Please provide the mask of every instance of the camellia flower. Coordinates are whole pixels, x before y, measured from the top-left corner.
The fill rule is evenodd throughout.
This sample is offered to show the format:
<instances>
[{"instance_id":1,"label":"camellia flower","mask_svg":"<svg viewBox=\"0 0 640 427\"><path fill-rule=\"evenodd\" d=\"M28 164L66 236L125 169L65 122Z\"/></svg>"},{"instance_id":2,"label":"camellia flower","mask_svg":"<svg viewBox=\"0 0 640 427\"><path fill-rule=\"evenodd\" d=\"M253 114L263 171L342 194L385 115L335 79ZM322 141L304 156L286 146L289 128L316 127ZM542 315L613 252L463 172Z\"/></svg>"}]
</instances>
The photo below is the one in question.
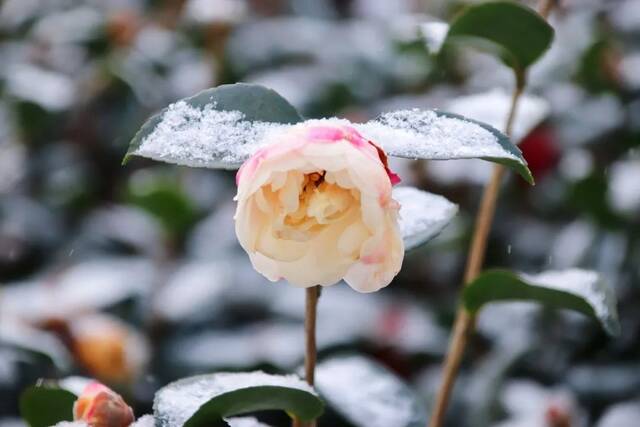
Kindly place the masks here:
<instances>
[{"instance_id":1,"label":"camellia flower","mask_svg":"<svg viewBox=\"0 0 640 427\"><path fill-rule=\"evenodd\" d=\"M255 269L272 281L284 279L299 287L328 286L343 280L360 292L373 292L389 284L401 267L404 251L419 246L437 235L457 212L457 206L442 197L409 187L391 188L400 179L388 169L387 155L411 159L442 160L480 158L511 167L532 183L532 177L520 152L507 137L489 126L454 114L433 110L406 110L387 112L365 123L355 123L339 118L304 120L294 107L273 90L257 85L238 83L209 89L172 104L145 123L133 139L124 161L135 155L186 166L219 169L240 169L237 175L236 233L243 248L247 251Z\"/></svg>"},{"instance_id":2,"label":"camellia flower","mask_svg":"<svg viewBox=\"0 0 640 427\"><path fill-rule=\"evenodd\" d=\"M404 247L398 224L399 205L392 197L392 185L400 182L399 177L389 170L385 152L349 125L307 122L270 135L271 141L246 161L237 174L237 191L236 232L241 245L248 253L255 269L273 282L283 278L295 286L333 285L343 279L353 288L362 292L371 292L387 286L400 269L404 253Z\"/></svg>"},{"instance_id":3,"label":"camellia flower","mask_svg":"<svg viewBox=\"0 0 640 427\"><path fill-rule=\"evenodd\" d=\"M85 387L82 393L76 401L73 410L75 420L85 422L91 427L126 427L134 422L134 415L132 410L126 403L121 396L102 384L96 382L92 382Z\"/></svg>"}]
</instances>

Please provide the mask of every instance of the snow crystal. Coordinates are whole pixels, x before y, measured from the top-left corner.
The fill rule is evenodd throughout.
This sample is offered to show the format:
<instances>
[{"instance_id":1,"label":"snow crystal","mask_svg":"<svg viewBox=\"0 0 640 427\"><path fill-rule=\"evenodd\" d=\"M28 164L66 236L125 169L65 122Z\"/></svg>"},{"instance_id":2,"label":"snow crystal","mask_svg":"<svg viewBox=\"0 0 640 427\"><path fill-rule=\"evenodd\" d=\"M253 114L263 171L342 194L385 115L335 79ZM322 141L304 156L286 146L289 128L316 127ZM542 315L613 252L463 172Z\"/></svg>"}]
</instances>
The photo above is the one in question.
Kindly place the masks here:
<instances>
[{"instance_id":1,"label":"snow crystal","mask_svg":"<svg viewBox=\"0 0 640 427\"><path fill-rule=\"evenodd\" d=\"M154 403L154 412L158 425L162 427L181 427L203 404L216 397L232 391L248 388L263 386L268 386L294 388L315 395L315 390L295 375L271 375L258 370L253 372L233 373L220 373L209 375L201 375L183 379L170 384L160 390L156 395Z\"/></svg>"},{"instance_id":2,"label":"snow crystal","mask_svg":"<svg viewBox=\"0 0 640 427\"><path fill-rule=\"evenodd\" d=\"M170 105L162 115L161 120L150 134L145 137L135 154L157 160L195 167L224 168L237 168L256 151L264 145L263 141L268 132L290 126L278 124L245 120L244 114L238 111L219 111L208 105L202 109L190 105L183 100Z\"/></svg>"},{"instance_id":3,"label":"snow crystal","mask_svg":"<svg viewBox=\"0 0 640 427\"><path fill-rule=\"evenodd\" d=\"M97 10L88 6L82 6L73 9L55 12L44 17L37 22L33 28L32 33L37 39L47 43L66 43L83 42L89 40L103 24L104 16Z\"/></svg>"},{"instance_id":4,"label":"snow crystal","mask_svg":"<svg viewBox=\"0 0 640 427\"><path fill-rule=\"evenodd\" d=\"M61 388L69 391L77 396L81 395L87 385L88 385L95 380L84 377L78 376L70 376L62 379L58 381L58 386Z\"/></svg>"},{"instance_id":5,"label":"snow crystal","mask_svg":"<svg viewBox=\"0 0 640 427\"><path fill-rule=\"evenodd\" d=\"M636 424L640 418L640 402L636 401L628 401L626 402L620 403L610 406L605 412L598 422L596 427L627 427Z\"/></svg>"},{"instance_id":6,"label":"snow crystal","mask_svg":"<svg viewBox=\"0 0 640 427\"><path fill-rule=\"evenodd\" d=\"M449 222L456 214L458 210L458 206L448 201L444 197L425 192L413 187L398 187L393 190L393 198L400 203L401 207L400 212L400 229L405 245L405 249L409 250L422 244L436 236Z\"/></svg>"},{"instance_id":7,"label":"snow crystal","mask_svg":"<svg viewBox=\"0 0 640 427\"><path fill-rule=\"evenodd\" d=\"M616 5L616 7L612 7L610 17L615 29L630 32L636 32L640 25L640 7L636 0L625 0Z\"/></svg>"},{"instance_id":8,"label":"snow crystal","mask_svg":"<svg viewBox=\"0 0 640 427\"><path fill-rule=\"evenodd\" d=\"M169 321L177 322L201 312L214 312L221 301L221 294L231 286L231 272L226 264L211 262L191 262L183 265L173 272L167 284L159 290L153 303L154 311Z\"/></svg>"},{"instance_id":9,"label":"snow crystal","mask_svg":"<svg viewBox=\"0 0 640 427\"><path fill-rule=\"evenodd\" d=\"M449 25L445 22L439 22L427 22L421 25L420 28L423 38L427 47L431 53L435 54L439 52L444 42L449 30Z\"/></svg>"},{"instance_id":10,"label":"snow crystal","mask_svg":"<svg viewBox=\"0 0 640 427\"><path fill-rule=\"evenodd\" d=\"M511 95L502 89L493 89L486 92L456 98L445 106L445 110L485 123L497 129L504 129L511 103ZM543 99L526 93L519 100L516 112L511 139L514 143L518 143L524 138L548 116L550 108L548 103Z\"/></svg>"},{"instance_id":11,"label":"snow crystal","mask_svg":"<svg viewBox=\"0 0 640 427\"><path fill-rule=\"evenodd\" d=\"M617 321L616 298L612 288L608 287L599 274L594 271L578 269L569 269L565 270L552 270L534 275L526 274L521 274L522 279L535 285L566 292L579 296L587 301L589 305L593 308L595 314L600 320L604 322L606 328L611 332L615 332L617 328Z\"/></svg>"},{"instance_id":12,"label":"snow crystal","mask_svg":"<svg viewBox=\"0 0 640 427\"><path fill-rule=\"evenodd\" d=\"M155 421L152 415L144 415L134 422L130 427L154 427L155 425Z\"/></svg>"},{"instance_id":13,"label":"snow crystal","mask_svg":"<svg viewBox=\"0 0 640 427\"><path fill-rule=\"evenodd\" d=\"M254 417L233 417L235 418L224 419L230 427L270 427L266 424L262 423Z\"/></svg>"},{"instance_id":14,"label":"snow crystal","mask_svg":"<svg viewBox=\"0 0 640 427\"><path fill-rule=\"evenodd\" d=\"M594 241L596 237L596 230L592 223L582 220L576 220L555 233L556 235L551 250L551 256L553 260L553 265L560 268L569 268L567 267L578 265L588 252L594 245Z\"/></svg>"},{"instance_id":15,"label":"snow crystal","mask_svg":"<svg viewBox=\"0 0 640 427\"><path fill-rule=\"evenodd\" d=\"M637 72L640 68L640 52L634 52L622 58L620 65L619 71L622 79L625 85L631 90L635 90L640 89L640 73Z\"/></svg>"},{"instance_id":16,"label":"snow crystal","mask_svg":"<svg viewBox=\"0 0 640 427\"><path fill-rule=\"evenodd\" d=\"M219 23L236 23L241 21L246 17L248 8L245 1L237 0L190 0L185 7L184 18L188 21L202 24Z\"/></svg>"},{"instance_id":17,"label":"snow crystal","mask_svg":"<svg viewBox=\"0 0 640 427\"><path fill-rule=\"evenodd\" d=\"M37 67L25 64L12 66L8 71L7 86L9 92L16 97L35 103L48 110L55 111L60 111L69 108L74 101L76 94L76 88L72 80L68 77L62 74L50 71Z\"/></svg>"},{"instance_id":18,"label":"snow crystal","mask_svg":"<svg viewBox=\"0 0 640 427\"><path fill-rule=\"evenodd\" d=\"M83 421L75 421L71 422L67 421L63 421L54 425L53 427L89 427L89 425Z\"/></svg>"},{"instance_id":19,"label":"snow crystal","mask_svg":"<svg viewBox=\"0 0 640 427\"><path fill-rule=\"evenodd\" d=\"M384 114L375 120L356 126L364 136L380 145L389 155L408 158L441 160L469 158L497 158L519 160L516 155L506 150L500 143L496 135L478 124L463 119L438 115L435 111L414 109L397 111Z\"/></svg>"},{"instance_id":20,"label":"snow crystal","mask_svg":"<svg viewBox=\"0 0 640 427\"><path fill-rule=\"evenodd\" d=\"M393 375L386 374L382 368L362 357L351 356L331 359L320 364L317 369L316 380L318 390L322 393L324 398L330 402L333 407L352 423L356 425L365 425L371 427L407 426L422 423L424 415L424 410L416 400L411 398L412 394L408 387Z\"/></svg>"},{"instance_id":21,"label":"snow crystal","mask_svg":"<svg viewBox=\"0 0 640 427\"><path fill-rule=\"evenodd\" d=\"M609 175L608 198L611 205L615 210L623 214L631 217L636 216L640 213L640 159L631 159L615 162L609 169Z\"/></svg>"}]
</instances>

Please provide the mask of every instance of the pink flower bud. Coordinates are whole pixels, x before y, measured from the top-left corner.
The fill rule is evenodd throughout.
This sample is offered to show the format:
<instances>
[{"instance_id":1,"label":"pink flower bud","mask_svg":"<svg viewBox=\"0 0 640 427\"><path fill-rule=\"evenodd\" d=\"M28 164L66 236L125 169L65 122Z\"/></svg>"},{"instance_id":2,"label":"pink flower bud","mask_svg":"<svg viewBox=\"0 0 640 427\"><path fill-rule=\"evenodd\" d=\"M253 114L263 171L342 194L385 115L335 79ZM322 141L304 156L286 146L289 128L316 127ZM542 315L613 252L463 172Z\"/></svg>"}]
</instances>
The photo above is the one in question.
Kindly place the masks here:
<instances>
[{"instance_id":1,"label":"pink flower bud","mask_svg":"<svg viewBox=\"0 0 640 427\"><path fill-rule=\"evenodd\" d=\"M102 384L97 382L93 382L86 386L84 390L74 404L74 419L84 421L91 427L127 427L134 422L134 415L132 410L126 403L121 396Z\"/></svg>"}]
</instances>

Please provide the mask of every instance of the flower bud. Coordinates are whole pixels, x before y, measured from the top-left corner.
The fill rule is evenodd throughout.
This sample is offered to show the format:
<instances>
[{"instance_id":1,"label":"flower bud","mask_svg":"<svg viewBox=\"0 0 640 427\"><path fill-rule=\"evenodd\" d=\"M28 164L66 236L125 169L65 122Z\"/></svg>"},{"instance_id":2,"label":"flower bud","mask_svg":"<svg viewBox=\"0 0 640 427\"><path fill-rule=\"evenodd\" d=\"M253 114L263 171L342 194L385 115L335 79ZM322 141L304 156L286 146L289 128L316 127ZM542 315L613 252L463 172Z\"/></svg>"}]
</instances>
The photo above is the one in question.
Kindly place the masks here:
<instances>
[{"instance_id":1,"label":"flower bud","mask_svg":"<svg viewBox=\"0 0 640 427\"><path fill-rule=\"evenodd\" d=\"M91 427L127 427L134 422L134 415L132 410L126 403L121 396L102 384L96 382L92 382L86 386L84 390L75 403L73 409L74 415L74 419L84 421Z\"/></svg>"}]
</instances>

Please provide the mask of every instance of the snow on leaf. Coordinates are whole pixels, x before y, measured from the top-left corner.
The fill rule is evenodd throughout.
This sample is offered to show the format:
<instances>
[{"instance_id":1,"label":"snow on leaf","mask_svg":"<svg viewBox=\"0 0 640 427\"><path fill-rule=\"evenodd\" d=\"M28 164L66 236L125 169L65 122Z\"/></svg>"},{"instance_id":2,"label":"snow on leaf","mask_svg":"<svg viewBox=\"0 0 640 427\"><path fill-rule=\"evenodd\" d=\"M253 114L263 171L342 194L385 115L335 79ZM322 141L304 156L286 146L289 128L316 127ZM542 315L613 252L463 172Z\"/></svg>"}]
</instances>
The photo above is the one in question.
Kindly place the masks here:
<instances>
[{"instance_id":1,"label":"snow on leaf","mask_svg":"<svg viewBox=\"0 0 640 427\"><path fill-rule=\"evenodd\" d=\"M499 163L513 168L532 184L532 177L520 150L504 135L490 126L455 114L432 110L413 109L386 113L372 121L356 126L366 137L380 145L390 156L419 159L443 160L473 158L478 158Z\"/></svg>"},{"instance_id":2,"label":"snow on leaf","mask_svg":"<svg viewBox=\"0 0 640 427\"><path fill-rule=\"evenodd\" d=\"M152 415L144 415L136 420L130 427L154 427L155 425L155 421Z\"/></svg>"},{"instance_id":3,"label":"snow on leaf","mask_svg":"<svg viewBox=\"0 0 640 427\"><path fill-rule=\"evenodd\" d=\"M246 120L244 114L238 111L219 111L210 106L202 108L195 107L182 100L169 106L159 118L152 131L142 140L141 145L131 154L185 166L230 169L236 169L255 152L263 146L263 140L269 131L280 129L288 125L260 122L253 122Z\"/></svg>"},{"instance_id":4,"label":"snow on leaf","mask_svg":"<svg viewBox=\"0 0 640 427\"><path fill-rule=\"evenodd\" d=\"M441 232L444 228L457 213L458 209L457 205L450 202L443 197L422 191L412 187L396 187L393 191L393 198L400 203L400 229L405 245L405 249L408 250L415 248L427 242Z\"/></svg>"},{"instance_id":5,"label":"snow on leaf","mask_svg":"<svg viewBox=\"0 0 640 427\"><path fill-rule=\"evenodd\" d=\"M420 25L420 31L427 47L432 54L438 54L446 38L450 26L446 22L433 21L429 21Z\"/></svg>"},{"instance_id":6,"label":"snow on leaf","mask_svg":"<svg viewBox=\"0 0 640 427\"><path fill-rule=\"evenodd\" d=\"M301 120L294 108L277 93L257 85L240 84L221 86L177 102L149 120L133 138L125 162L132 154L186 166L231 169L237 168L260 148L264 147L266 138L271 132L282 131ZM479 158L500 163L515 168L528 182L533 181L519 150L506 137L490 126L453 114L436 111L416 109L387 113L368 123L352 124L371 140L381 145L389 155L401 157L442 160L450 159ZM305 122L350 125L348 120L332 118Z\"/></svg>"},{"instance_id":7,"label":"snow on leaf","mask_svg":"<svg viewBox=\"0 0 640 427\"><path fill-rule=\"evenodd\" d=\"M26 64L13 65L8 72L7 89L10 94L22 100L34 103L49 111L56 112L65 110L73 104L76 96L76 88L73 81L65 75Z\"/></svg>"},{"instance_id":8,"label":"snow on leaf","mask_svg":"<svg viewBox=\"0 0 640 427\"><path fill-rule=\"evenodd\" d=\"M335 357L324 361L318 366L316 376L316 386L318 390L332 407L356 427L416 427L426 425L426 412L420 400L407 385L380 365L368 359L357 356L347 356L345 357Z\"/></svg>"},{"instance_id":9,"label":"snow on leaf","mask_svg":"<svg viewBox=\"0 0 640 427\"><path fill-rule=\"evenodd\" d=\"M17 321L13 316L3 316L0 319L0 345L7 346L41 354L49 358L56 367L63 372L69 369L72 365L71 356L66 348L55 335L35 328L24 322Z\"/></svg>"},{"instance_id":10,"label":"snow on leaf","mask_svg":"<svg viewBox=\"0 0 640 427\"><path fill-rule=\"evenodd\" d=\"M271 427L266 424L261 422L253 417L235 417L231 418L225 419L225 422L231 427Z\"/></svg>"},{"instance_id":11,"label":"snow on leaf","mask_svg":"<svg viewBox=\"0 0 640 427\"><path fill-rule=\"evenodd\" d=\"M452 112L487 124L498 129L504 128L511 102L511 95L502 89L493 89L486 92L456 98L447 104L446 109ZM519 100L517 107L511 139L516 144L520 142L549 115L550 106L544 99L525 93Z\"/></svg>"},{"instance_id":12,"label":"snow on leaf","mask_svg":"<svg viewBox=\"0 0 640 427\"><path fill-rule=\"evenodd\" d=\"M322 405L312 388L295 375L272 375L259 371L236 373L220 373L190 377L172 383L159 390L154 399L154 415L159 427L180 427L184 425L192 427L205 425L214 418L220 418L257 410L272 409L284 409L304 419L308 419L318 416L322 411Z\"/></svg>"},{"instance_id":13,"label":"snow on leaf","mask_svg":"<svg viewBox=\"0 0 640 427\"><path fill-rule=\"evenodd\" d=\"M622 427L634 425L640 420L640 402L636 401L627 401L625 402L615 404L606 409L604 413L597 423L597 427Z\"/></svg>"}]
</instances>

